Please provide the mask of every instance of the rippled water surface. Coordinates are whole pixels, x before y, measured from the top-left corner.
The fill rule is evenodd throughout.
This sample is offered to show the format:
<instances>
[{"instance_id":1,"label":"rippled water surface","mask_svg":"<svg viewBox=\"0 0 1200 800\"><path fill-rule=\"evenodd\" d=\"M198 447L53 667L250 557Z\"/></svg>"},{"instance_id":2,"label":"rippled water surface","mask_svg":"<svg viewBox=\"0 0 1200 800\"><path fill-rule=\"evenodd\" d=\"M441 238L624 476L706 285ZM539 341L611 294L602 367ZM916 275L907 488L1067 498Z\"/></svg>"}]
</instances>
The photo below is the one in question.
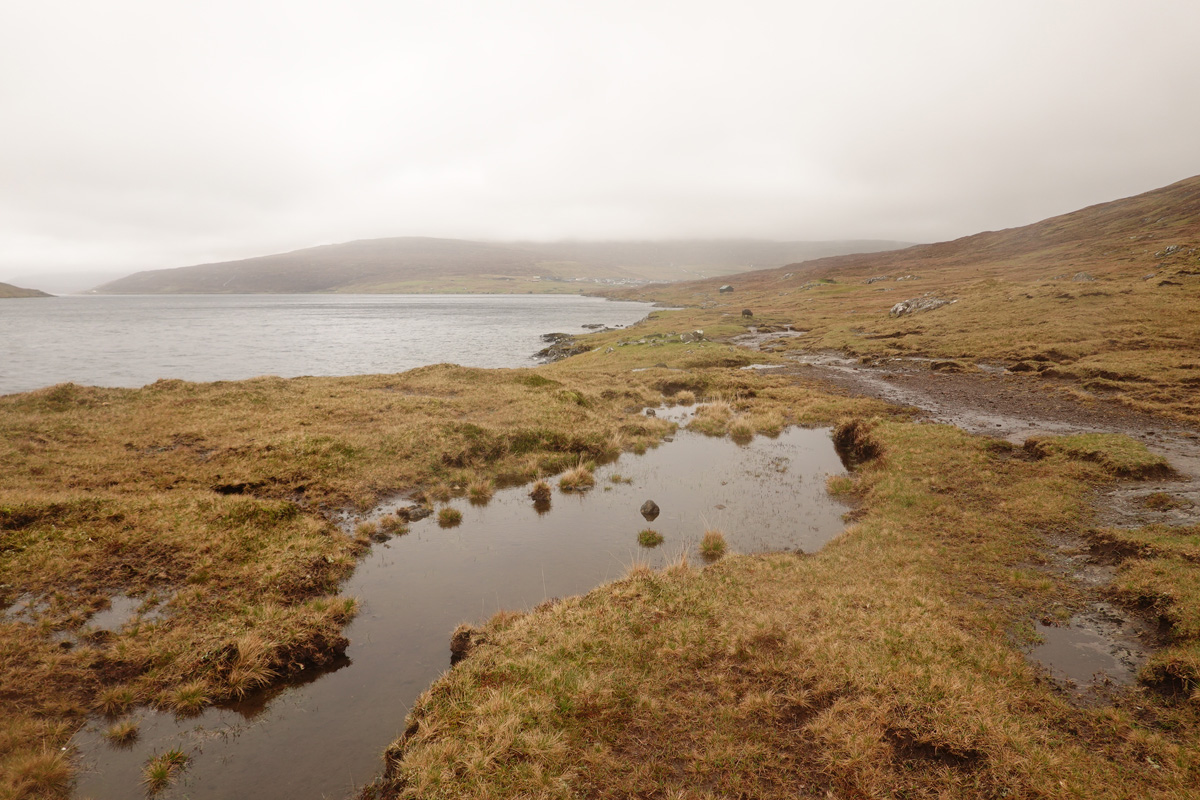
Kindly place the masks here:
<instances>
[{"instance_id":1,"label":"rippled water surface","mask_svg":"<svg viewBox=\"0 0 1200 800\"><path fill-rule=\"evenodd\" d=\"M165 377L197 381L244 379L257 376L342 375L397 372L433 363L448 362L480 367L513 367L534 365L533 354L544 346L539 335L550 332L583 333L584 324L629 325L647 316L648 304L559 295L206 295L104 296L83 295L0 301L0 394L26 391L68 381L87 385L137 387Z\"/></svg>"}]
</instances>

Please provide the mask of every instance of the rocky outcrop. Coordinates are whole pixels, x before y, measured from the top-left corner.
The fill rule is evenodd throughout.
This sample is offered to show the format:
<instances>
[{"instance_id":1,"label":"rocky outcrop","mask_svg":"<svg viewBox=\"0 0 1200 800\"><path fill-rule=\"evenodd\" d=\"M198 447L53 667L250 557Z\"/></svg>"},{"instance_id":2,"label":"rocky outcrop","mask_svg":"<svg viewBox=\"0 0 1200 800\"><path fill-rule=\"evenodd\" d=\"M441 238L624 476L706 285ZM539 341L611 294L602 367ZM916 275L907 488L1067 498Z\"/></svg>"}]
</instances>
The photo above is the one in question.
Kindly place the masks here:
<instances>
[{"instance_id":1,"label":"rocky outcrop","mask_svg":"<svg viewBox=\"0 0 1200 800\"><path fill-rule=\"evenodd\" d=\"M545 364L561 360L588 351L590 347L578 343L573 335L562 333L547 333L540 338L550 345L535 354L537 358L542 359Z\"/></svg>"},{"instance_id":2,"label":"rocky outcrop","mask_svg":"<svg viewBox=\"0 0 1200 800\"><path fill-rule=\"evenodd\" d=\"M929 311L957 302L956 300L947 300L928 296L901 301L894 305L889 312L890 317L899 317Z\"/></svg>"}]
</instances>

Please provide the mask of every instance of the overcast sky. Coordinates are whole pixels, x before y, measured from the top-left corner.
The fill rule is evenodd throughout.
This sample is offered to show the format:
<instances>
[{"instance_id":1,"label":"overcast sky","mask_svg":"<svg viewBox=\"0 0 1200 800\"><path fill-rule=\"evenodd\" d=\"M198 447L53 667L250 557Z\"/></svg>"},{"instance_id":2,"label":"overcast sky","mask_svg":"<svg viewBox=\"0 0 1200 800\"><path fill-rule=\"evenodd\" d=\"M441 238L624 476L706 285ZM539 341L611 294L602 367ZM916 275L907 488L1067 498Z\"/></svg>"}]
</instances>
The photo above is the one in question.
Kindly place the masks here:
<instances>
[{"instance_id":1,"label":"overcast sky","mask_svg":"<svg viewBox=\"0 0 1200 800\"><path fill-rule=\"evenodd\" d=\"M524 2L235 0L0 0L0 277L79 270L131 271L237 258L357 238L410 235L497 239L740 237L787 239L884 238L927 242L1016 225L1158 187L1200 173L1200 4L1194 0L881 0Z\"/></svg>"}]
</instances>

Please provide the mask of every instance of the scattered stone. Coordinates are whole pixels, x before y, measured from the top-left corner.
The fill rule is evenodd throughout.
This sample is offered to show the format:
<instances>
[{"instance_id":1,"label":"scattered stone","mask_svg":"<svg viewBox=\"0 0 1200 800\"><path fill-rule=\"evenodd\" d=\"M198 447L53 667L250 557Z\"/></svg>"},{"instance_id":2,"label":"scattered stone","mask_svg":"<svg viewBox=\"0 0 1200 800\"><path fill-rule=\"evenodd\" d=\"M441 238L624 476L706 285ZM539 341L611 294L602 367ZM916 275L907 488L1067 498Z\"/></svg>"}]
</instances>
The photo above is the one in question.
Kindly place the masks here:
<instances>
[{"instance_id":1,"label":"scattered stone","mask_svg":"<svg viewBox=\"0 0 1200 800\"><path fill-rule=\"evenodd\" d=\"M639 510L642 516L648 521L652 521L658 517L660 513L660 507L652 500L647 500L642 505Z\"/></svg>"},{"instance_id":2,"label":"scattered stone","mask_svg":"<svg viewBox=\"0 0 1200 800\"><path fill-rule=\"evenodd\" d=\"M886 275L878 276L866 279L865 284L871 284L883 281L890 280L890 276Z\"/></svg>"},{"instance_id":3,"label":"scattered stone","mask_svg":"<svg viewBox=\"0 0 1200 800\"><path fill-rule=\"evenodd\" d=\"M896 278L896 281L904 281L915 280L919 276L912 275L911 274Z\"/></svg>"},{"instance_id":4,"label":"scattered stone","mask_svg":"<svg viewBox=\"0 0 1200 800\"><path fill-rule=\"evenodd\" d=\"M587 352L590 348L585 345L578 344L572 335L563 333L550 333L542 335L541 339L551 345L537 352L536 357L542 359L544 363L555 362L580 353Z\"/></svg>"},{"instance_id":5,"label":"scattered stone","mask_svg":"<svg viewBox=\"0 0 1200 800\"><path fill-rule=\"evenodd\" d=\"M415 504L409 506L397 509L395 513L399 518L405 522L412 522L420 520L430 516L433 512L432 506Z\"/></svg>"},{"instance_id":6,"label":"scattered stone","mask_svg":"<svg viewBox=\"0 0 1200 800\"><path fill-rule=\"evenodd\" d=\"M731 285L725 284L727 285L722 285L719 289L719 293L730 293L734 291L734 289Z\"/></svg>"},{"instance_id":7,"label":"scattered stone","mask_svg":"<svg viewBox=\"0 0 1200 800\"><path fill-rule=\"evenodd\" d=\"M694 331L685 333L680 335L681 341L687 343L698 342L703 340L703 330L696 330Z\"/></svg>"},{"instance_id":8,"label":"scattered stone","mask_svg":"<svg viewBox=\"0 0 1200 800\"><path fill-rule=\"evenodd\" d=\"M1142 281L1148 281L1152 279L1157 276L1157 272L1152 272L1142 277Z\"/></svg>"},{"instance_id":9,"label":"scattered stone","mask_svg":"<svg viewBox=\"0 0 1200 800\"><path fill-rule=\"evenodd\" d=\"M894 305L889 312L889 316L897 317L934 310L958 301L954 300L947 300L930 297L922 297L903 301Z\"/></svg>"},{"instance_id":10,"label":"scattered stone","mask_svg":"<svg viewBox=\"0 0 1200 800\"><path fill-rule=\"evenodd\" d=\"M1089 274L1085 272L1077 272L1072 279L1075 282L1094 282L1096 279Z\"/></svg>"}]
</instances>

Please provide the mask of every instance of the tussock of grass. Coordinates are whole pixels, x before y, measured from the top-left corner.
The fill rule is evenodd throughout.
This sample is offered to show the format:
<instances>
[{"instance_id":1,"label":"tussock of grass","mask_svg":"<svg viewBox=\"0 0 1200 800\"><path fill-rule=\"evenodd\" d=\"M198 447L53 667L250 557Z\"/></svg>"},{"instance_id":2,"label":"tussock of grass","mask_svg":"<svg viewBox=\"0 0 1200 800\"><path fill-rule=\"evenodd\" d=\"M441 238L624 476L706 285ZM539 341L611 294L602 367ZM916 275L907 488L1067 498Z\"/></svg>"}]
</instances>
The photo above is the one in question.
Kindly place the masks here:
<instances>
[{"instance_id":1,"label":"tussock of grass","mask_svg":"<svg viewBox=\"0 0 1200 800\"><path fill-rule=\"evenodd\" d=\"M472 504L481 505L487 504L491 499L494 494L495 490L493 483L489 480L474 481L469 485L467 491L469 500Z\"/></svg>"},{"instance_id":2,"label":"tussock of grass","mask_svg":"<svg viewBox=\"0 0 1200 800\"><path fill-rule=\"evenodd\" d=\"M641 546L649 548L655 547L661 544L664 540L662 534L652 529L644 529L638 533L638 542Z\"/></svg>"},{"instance_id":3,"label":"tussock of grass","mask_svg":"<svg viewBox=\"0 0 1200 800\"><path fill-rule=\"evenodd\" d=\"M161 792L170 786L179 771L185 768L190 758L186 754L176 748L152 757L143 768L142 774L143 778L142 782L147 794L153 795Z\"/></svg>"},{"instance_id":4,"label":"tussock of grass","mask_svg":"<svg viewBox=\"0 0 1200 800\"><path fill-rule=\"evenodd\" d=\"M724 535L720 530L714 529L710 529L705 531L700 543L699 549L702 556L710 560L715 560L720 558L725 554L727 545Z\"/></svg>"},{"instance_id":5,"label":"tussock of grass","mask_svg":"<svg viewBox=\"0 0 1200 800\"><path fill-rule=\"evenodd\" d=\"M559 486L562 491L585 491L594 486L595 482L594 474L591 465L582 462L560 475Z\"/></svg>"},{"instance_id":6,"label":"tussock of grass","mask_svg":"<svg viewBox=\"0 0 1200 800\"><path fill-rule=\"evenodd\" d=\"M380 518L379 523L379 527L383 532L394 535L402 535L407 533L407 527L403 520L396 514L389 514Z\"/></svg>"},{"instance_id":7,"label":"tussock of grass","mask_svg":"<svg viewBox=\"0 0 1200 800\"><path fill-rule=\"evenodd\" d=\"M462 515L461 511L455 508L447 506L439 510L437 516L437 520L440 527L447 528L456 526L460 524L462 520Z\"/></svg>"},{"instance_id":8,"label":"tussock of grass","mask_svg":"<svg viewBox=\"0 0 1200 800\"><path fill-rule=\"evenodd\" d=\"M727 432L730 421L735 413L731 403L722 400L710 402L699 406L693 418L687 426L689 430L694 430L712 436L722 436Z\"/></svg>"},{"instance_id":9,"label":"tussock of grass","mask_svg":"<svg viewBox=\"0 0 1200 800\"><path fill-rule=\"evenodd\" d=\"M134 720L124 720L111 725L104 733L104 737L114 744L123 745L131 743L138 737L139 731L139 726Z\"/></svg>"},{"instance_id":10,"label":"tussock of grass","mask_svg":"<svg viewBox=\"0 0 1200 800\"><path fill-rule=\"evenodd\" d=\"M674 395L675 402L684 406L689 406L695 403L696 397L693 391L687 390L682 390Z\"/></svg>"},{"instance_id":11,"label":"tussock of grass","mask_svg":"<svg viewBox=\"0 0 1200 800\"><path fill-rule=\"evenodd\" d=\"M167 705L177 714L184 716L199 714L211 701L209 688L204 681L192 681L178 687L171 692L167 700Z\"/></svg>"},{"instance_id":12,"label":"tussock of grass","mask_svg":"<svg viewBox=\"0 0 1200 800\"><path fill-rule=\"evenodd\" d=\"M551 499L552 493L551 487L549 483L543 479L539 479L532 488L529 496L536 502L547 502Z\"/></svg>"}]
</instances>

